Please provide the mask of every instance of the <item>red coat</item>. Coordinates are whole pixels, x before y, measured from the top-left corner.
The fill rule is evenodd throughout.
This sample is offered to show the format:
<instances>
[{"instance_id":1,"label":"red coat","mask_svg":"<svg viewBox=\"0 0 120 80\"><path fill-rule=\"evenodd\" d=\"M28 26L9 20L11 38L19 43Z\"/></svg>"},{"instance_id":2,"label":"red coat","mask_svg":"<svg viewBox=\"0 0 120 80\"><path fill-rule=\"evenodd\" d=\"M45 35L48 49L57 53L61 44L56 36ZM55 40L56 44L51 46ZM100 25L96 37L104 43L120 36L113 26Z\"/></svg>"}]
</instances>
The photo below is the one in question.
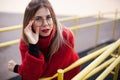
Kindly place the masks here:
<instances>
[{"instance_id":1,"label":"red coat","mask_svg":"<svg viewBox=\"0 0 120 80\"><path fill-rule=\"evenodd\" d=\"M71 49L74 48L74 38L70 30L65 28L63 28L63 37L71 43L72 45L72 48L67 47L67 46L64 45L60 47L58 51L54 54L48 62L45 61L44 56L43 54L46 53L48 49L48 46L50 42L49 38L45 38L44 40L44 38L39 40L38 45L39 43L39 49L43 51L44 53L39 53L39 58L37 58L31 55L30 54L28 50L28 46L24 43L23 39L21 39L20 44L20 50L22 58L22 63L18 68L18 73L22 76L23 80L37 80L42 77L48 77L52 76L56 73L57 73L58 68L59 69L63 69L67 67L74 62L79 59L78 55L75 53L74 49ZM75 76L80 70L80 67L78 67L74 69L66 73L65 72L64 79L65 80L71 80L71 78ZM69 33L69 38L67 37L66 32ZM54 80L56 80L55 78Z\"/></svg>"}]
</instances>

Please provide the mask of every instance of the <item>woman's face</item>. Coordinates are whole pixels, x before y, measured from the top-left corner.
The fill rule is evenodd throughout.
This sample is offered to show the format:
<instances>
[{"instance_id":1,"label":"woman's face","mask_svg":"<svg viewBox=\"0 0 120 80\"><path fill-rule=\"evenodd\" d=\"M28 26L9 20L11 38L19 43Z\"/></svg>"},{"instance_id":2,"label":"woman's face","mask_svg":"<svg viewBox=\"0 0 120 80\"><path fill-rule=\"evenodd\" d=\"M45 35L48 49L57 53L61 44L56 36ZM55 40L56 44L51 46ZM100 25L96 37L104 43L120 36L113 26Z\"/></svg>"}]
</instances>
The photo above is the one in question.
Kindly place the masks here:
<instances>
[{"instance_id":1,"label":"woman's face","mask_svg":"<svg viewBox=\"0 0 120 80\"><path fill-rule=\"evenodd\" d=\"M43 7L39 9L38 10L35 14L33 20L34 18L33 28L36 29L34 28L39 27L39 35L44 37L49 36L52 31L53 27L53 22L50 12L48 8Z\"/></svg>"}]
</instances>

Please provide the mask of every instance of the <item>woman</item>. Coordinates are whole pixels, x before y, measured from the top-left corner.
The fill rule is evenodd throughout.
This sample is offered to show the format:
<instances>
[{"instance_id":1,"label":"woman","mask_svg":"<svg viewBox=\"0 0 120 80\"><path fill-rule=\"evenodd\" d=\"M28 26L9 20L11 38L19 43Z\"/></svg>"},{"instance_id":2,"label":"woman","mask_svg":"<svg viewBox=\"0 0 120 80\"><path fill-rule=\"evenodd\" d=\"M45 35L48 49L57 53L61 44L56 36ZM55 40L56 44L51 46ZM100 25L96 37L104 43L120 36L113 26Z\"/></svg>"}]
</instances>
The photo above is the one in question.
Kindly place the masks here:
<instances>
[{"instance_id":1,"label":"woman","mask_svg":"<svg viewBox=\"0 0 120 80\"><path fill-rule=\"evenodd\" d=\"M56 18L56 16L51 5L48 0L32 0L28 5L25 11L23 25L23 36L20 41L20 50L22 58L22 64L20 65L16 64L16 62L12 60L13 61L9 61L8 65L8 69L11 71L18 73L22 76L23 80L37 80L40 78L44 77L48 77L52 76L56 73L58 69L63 69L67 67L74 62L79 59L78 55L75 53L74 48L74 38L72 32L68 29L64 27L59 24ZM71 78L77 74L80 70L80 67L78 67L74 69L66 73L65 72L64 80L71 80ZM54 80L56 80L55 78Z\"/></svg>"}]
</instances>

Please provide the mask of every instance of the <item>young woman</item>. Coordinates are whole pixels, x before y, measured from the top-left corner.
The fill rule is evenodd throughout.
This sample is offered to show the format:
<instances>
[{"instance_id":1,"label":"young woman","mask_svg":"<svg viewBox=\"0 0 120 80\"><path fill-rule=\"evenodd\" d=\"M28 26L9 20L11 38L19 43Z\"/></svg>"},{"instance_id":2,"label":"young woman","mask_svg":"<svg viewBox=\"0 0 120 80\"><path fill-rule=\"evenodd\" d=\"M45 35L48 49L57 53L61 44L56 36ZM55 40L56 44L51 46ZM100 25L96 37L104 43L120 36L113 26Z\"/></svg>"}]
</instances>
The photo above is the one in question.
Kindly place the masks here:
<instances>
[{"instance_id":1,"label":"young woman","mask_svg":"<svg viewBox=\"0 0 120 80\"><path fill-rule=\"evenodd\" d=\"M52 76L56 73L58 69L63 69L67 67L74 62L79 59L78 55L75 53L74 48L74 38L72 32L68 29L63 26L57 21L56 16L51 5L48 0L32 0L28 5L26 8L24 16L23 25L23 36L20 41L20 50L22 58L22 62L21 65L16 64L15 60L14 62L13 60L8 62L8 69L11 71L18 73L22 76L23 80L37 80L40 78L44 77L48 77ZM71 80L71 78L75 76L80 70L80 67L78 67L74 69L66 73L65 72L64 80ZM58 79L53 79L56 80Z\"/></svg>"}]
</instances>

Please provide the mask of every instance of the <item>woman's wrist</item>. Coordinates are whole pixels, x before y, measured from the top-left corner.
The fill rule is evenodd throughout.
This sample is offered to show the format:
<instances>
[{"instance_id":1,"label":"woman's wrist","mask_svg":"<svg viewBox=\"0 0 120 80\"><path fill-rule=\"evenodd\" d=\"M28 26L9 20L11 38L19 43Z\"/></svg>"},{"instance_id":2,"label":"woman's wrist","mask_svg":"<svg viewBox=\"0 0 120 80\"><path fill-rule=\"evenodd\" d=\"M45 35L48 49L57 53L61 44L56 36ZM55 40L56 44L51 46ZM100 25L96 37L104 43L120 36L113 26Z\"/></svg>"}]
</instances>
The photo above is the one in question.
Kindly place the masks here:
<instances>
[{"instance_id":1,"label":"woman's wrist","mask_svg":"<svg viewBox=\"0 0 120 80\"><path fill-rule=\"evenodd\" d=\"M18 73L18 69L19 65L17 63L14 68L13 72Z\"/></svg>"},{"instance_id":2,"label":"woman's wrist","mask_svg":"<svg viewBox=\"0 0 120 80\"><path fill-rule=\"evenodd\" d=\"M39 57L38 50L38 45L36 44L29 44L29 53L34 56L38 58Z\"/></svg>"}]
</instances>

